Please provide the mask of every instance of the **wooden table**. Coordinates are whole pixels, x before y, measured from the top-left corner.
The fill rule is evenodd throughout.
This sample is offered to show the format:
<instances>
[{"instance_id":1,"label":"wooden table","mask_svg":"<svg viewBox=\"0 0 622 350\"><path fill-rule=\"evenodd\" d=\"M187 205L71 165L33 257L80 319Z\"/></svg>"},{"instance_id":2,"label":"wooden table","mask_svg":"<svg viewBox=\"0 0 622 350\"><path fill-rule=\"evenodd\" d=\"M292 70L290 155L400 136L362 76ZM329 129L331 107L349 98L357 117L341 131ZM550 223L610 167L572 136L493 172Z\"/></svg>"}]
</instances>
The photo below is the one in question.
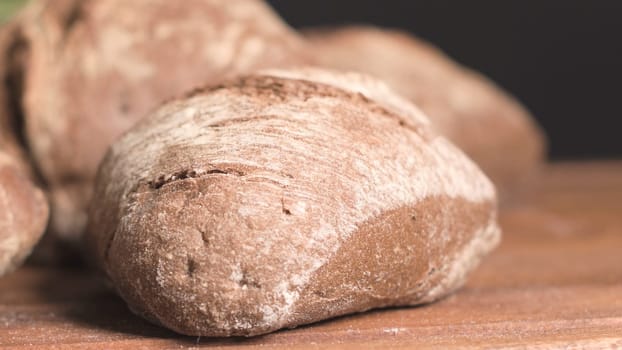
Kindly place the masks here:
<instances>
[{"instance_id":1,"label":"wooden table","mask_svg":"<svg viewBox=\"0 0 622 350\"><path fill-rule=\"evenodd\" d=\"M622 162L564 163L550 166L534 194L523 205L503 210L501 220L505 233L503 244L481 266L462 290L440 302L422 307L369 312L252 339L213 340L180 336L142 321L127 310L122 301L107 291L89 271L26 267L0 281L0 347L22 349L34 344L37 348L130 349L222 347L229 349L239 347L269 349L277 348L298 349L422 348L477 347L481 346L547 348L622 348Z\"/></svg>"}]
</instances>

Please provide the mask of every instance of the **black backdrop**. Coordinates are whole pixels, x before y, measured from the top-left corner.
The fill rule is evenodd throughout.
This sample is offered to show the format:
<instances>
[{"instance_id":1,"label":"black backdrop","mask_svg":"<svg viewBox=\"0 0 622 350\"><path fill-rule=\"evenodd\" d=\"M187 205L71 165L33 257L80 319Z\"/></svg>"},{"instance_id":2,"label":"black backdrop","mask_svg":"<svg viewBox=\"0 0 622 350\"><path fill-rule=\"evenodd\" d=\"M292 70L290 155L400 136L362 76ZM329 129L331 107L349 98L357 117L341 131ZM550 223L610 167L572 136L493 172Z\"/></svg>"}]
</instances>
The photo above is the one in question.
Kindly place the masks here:
<instances>
[{"instance_id":1,"label":"black backdrop","mask_svg":"<svg viewBox=\"0 0 622 350\"><path fill-rule=\"evenodd\" d=\"M622 107L622 0L614 0L374 0L270 0L271 5L294 27L356 23L368 23L405 29L431 41L442 48L457 60L488 75L522 100L535 115L550 137L550 154L554 159L567 158L622 158L622 127L620 122Z\"/></svg>"}]
</instances>

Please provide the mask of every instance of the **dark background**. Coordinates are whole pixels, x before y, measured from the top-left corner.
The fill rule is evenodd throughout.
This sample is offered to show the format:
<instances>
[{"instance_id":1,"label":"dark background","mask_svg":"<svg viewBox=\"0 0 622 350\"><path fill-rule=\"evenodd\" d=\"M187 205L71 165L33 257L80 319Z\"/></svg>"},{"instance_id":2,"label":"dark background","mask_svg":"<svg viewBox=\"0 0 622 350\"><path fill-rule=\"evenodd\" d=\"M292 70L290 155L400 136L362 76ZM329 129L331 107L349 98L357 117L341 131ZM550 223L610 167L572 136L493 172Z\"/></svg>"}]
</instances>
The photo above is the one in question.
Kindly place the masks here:
<instances>
[{"instance_id":1,"label":"dark background","mask_svg":"<svg viewBox=\"0 0 622 350\"><path fill-rule=\"evenodd\" d=\"M515 95L532 111L549 136L551 156L555 159L578 158L622 158L622 128L620 124L622 97L622 0L384 0L306 0L269 0L275 8L294 27L356 23L368 23L405 29L438 45L457 60L486 74Z\"/></svg>"}]
</instances>

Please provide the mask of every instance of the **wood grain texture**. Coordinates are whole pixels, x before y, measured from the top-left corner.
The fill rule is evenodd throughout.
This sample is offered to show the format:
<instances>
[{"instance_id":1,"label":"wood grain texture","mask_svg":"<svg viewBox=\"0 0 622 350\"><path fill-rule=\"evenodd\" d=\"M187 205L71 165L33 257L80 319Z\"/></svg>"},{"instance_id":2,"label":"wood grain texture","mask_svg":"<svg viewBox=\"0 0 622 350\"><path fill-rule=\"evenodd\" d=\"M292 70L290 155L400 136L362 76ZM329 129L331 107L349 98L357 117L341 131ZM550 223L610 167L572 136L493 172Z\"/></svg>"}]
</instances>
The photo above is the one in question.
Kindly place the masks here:
<instances>
[{"instance_id":1,"label":"wood grain texture","mask_svg":"<svg viewBox=\"0 0 622 350\"><path fill-rule=\"evenodd\" d=\"M180 336L149 324L132 315L120 300L102 286L91 272L80 270L58 270L26 267L0 281L0 347L20 349L34 345L38 348L127 349L151 349L216 348L307 349L414 348L490 347L547 349L552 348L622 348L622 162L603 163L564 163L551 166L533 195L523 205L505 209L500 218L506 234L500 248L488 258L463 290L437 303L422 307L369 312L252 339L211 340Z\"/></svg>"}]
</instances>

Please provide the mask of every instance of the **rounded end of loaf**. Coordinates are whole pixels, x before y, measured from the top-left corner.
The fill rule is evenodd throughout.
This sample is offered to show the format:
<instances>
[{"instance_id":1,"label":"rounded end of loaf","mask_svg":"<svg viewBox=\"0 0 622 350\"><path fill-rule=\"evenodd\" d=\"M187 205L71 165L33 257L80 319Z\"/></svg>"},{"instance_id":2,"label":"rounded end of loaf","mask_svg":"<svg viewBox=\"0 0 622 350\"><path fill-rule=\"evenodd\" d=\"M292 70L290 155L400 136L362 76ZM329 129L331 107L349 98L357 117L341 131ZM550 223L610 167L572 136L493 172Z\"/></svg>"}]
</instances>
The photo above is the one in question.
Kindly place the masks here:
<instances>
[{"instance_id":1,"label":"rounded end of loaf","mask_svg":"<svg viewBox=\"0 0 622 350\"><path fill-rule=\"evenodd\" d=\"M19 267L28 256L43 234L47 225L48 211L48 204L43 192L34 185L29 176L22 171L5 155L0 153L0 276L10 272Z\"/></svg>"}]
</instances>

